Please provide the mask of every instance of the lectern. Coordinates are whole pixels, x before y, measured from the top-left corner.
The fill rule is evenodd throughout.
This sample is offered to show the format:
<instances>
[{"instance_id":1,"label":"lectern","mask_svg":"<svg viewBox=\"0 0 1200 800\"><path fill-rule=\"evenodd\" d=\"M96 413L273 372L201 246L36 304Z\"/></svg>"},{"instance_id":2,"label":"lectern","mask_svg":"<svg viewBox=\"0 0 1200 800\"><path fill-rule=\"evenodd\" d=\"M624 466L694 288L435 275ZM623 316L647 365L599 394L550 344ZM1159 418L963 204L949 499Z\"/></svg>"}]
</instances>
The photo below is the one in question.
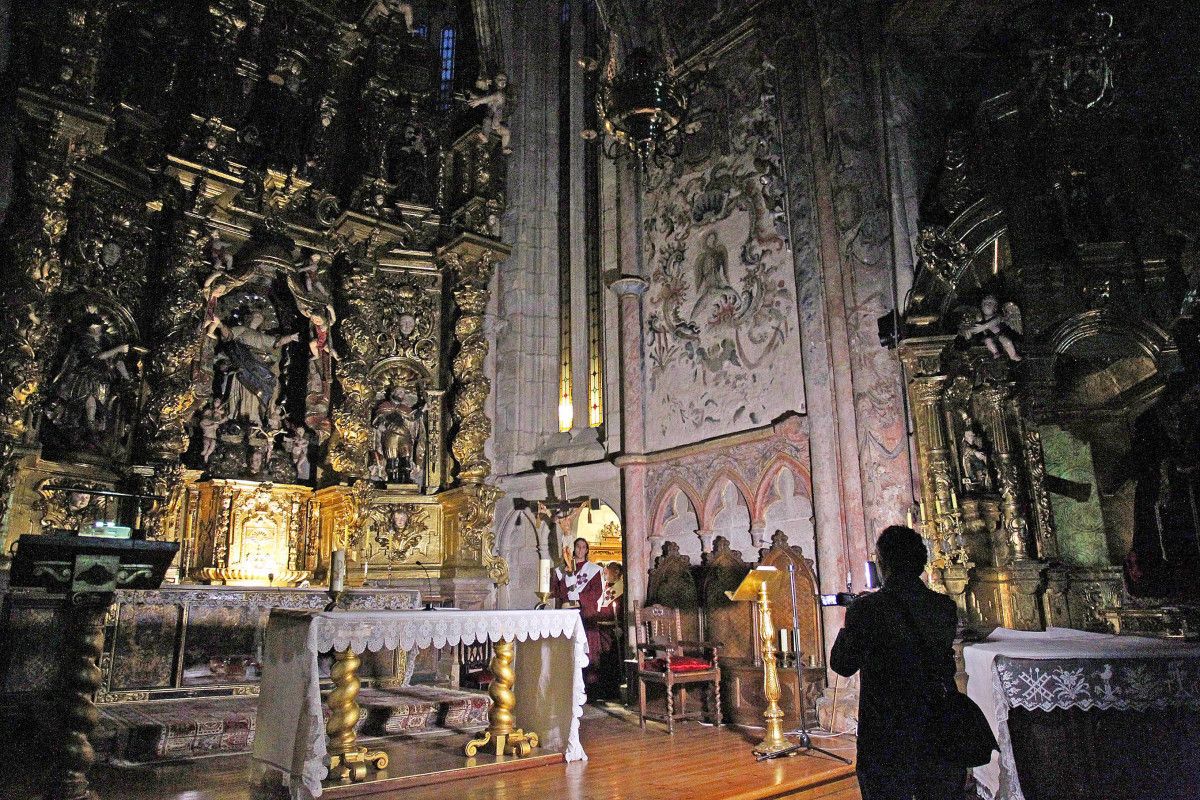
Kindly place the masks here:
<instances>
[{"instance_id":1,"label":"lectern","mask_svg":"<svg viewBox=\"0 0 1200 800\"><path fill-rule=\"evenodd\" d=\"M39 535L24 536L18 539L10 576L10 585L46 588L49 592L65 592L66 633L63 644L61 688L56 706L60 717L56 757L48 773L47 800L88 800L94 797L86 775L96 759L89 738L97 723L98 714L93 698L102 677L97 663L103 650L103 623L117 588L157 589L179 548L178 543L76 535L65 531Z\"/></svg>"},{"instance_id":2,"label":"lectern","mask_svg":"<svg viewBox=\"0 0 1200 800\"><path fill-rule=\"evenodd\" d=\"M768 702L764 712L765 736L753 749L754 754L770 756L792 747L792 743L783 736L783 712L779 704L781 693L776 661L775 644L776 635L771 615L770 593L778 583L781 573L774 566L759 566L751 570L735 591L725 593L733 601L758 602L759 626L763 667L764 695Z\"/></svg>"}]
</instances>

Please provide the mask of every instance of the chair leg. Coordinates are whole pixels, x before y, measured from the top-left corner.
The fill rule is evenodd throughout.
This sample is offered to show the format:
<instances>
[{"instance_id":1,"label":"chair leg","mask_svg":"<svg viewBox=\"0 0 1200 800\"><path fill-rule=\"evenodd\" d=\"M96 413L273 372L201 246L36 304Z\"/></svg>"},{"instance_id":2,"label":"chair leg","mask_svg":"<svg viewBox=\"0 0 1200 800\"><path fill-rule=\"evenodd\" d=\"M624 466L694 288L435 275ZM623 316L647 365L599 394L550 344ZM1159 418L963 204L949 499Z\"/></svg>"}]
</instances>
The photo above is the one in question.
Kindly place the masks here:
<instances>
[{"instance_id":1,"label":"chair leg","mask_svg":"<svg viewBox=\"0 0 1200 800\"><path fill-rule=\"evenodd\" d=\"M645 681L640 677L638 678L639 698L639 704L640 726L642 730L645 730L647 698Z\"/></svg>"},{"instance_id":2,"label":"chair leg","mask_svg":"<svg viewBox=\"0 0 1200 800\"><path fill-rule=\"evenodd\" d=\"M719 729L722 723L721 695L720 684L720 676L719 672L716 679L714 682L714 696L716 723L716 728Z\"/></svg>"},{"instance_id":3,"label":"chair leg","mask_svg":"<svg viewBox=\"0 0 1200 800\"><path fill-rule=\"evenodd\" d=\"M667 697L666 699L667 707L668 729L669 735L673 735L675 718L673 706L674 687L669 681L666 685L667 691Z\"/></svg>"},{"instance_id":4,"label":"chair leg","mask_svg":"<svg viewBox=\"0 0 1200 800\"><path fill-rule=\"evenodd\" d=\"M681 717L686 717L687 711L687 685L680 686L680 708L679 713Z\"/></svg>"}]
</instances>

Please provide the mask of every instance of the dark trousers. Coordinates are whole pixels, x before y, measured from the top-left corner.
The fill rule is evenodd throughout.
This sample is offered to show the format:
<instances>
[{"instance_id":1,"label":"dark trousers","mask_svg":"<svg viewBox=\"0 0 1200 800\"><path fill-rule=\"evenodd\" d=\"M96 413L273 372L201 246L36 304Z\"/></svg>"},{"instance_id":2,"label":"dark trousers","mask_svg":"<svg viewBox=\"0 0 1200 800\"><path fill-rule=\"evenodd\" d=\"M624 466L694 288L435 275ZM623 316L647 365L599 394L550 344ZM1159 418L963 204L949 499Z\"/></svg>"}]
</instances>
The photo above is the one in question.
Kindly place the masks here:
<instances>
[{"instance_id":1,"label":"dark trousers","mask_svg":"<svg viewBox=\"0 0 1200 800\"><path fill-rule=\"evenodd\" d=\"M966 771L941 765L928 765L927 769L897 771L875 770L857 772L862 800L963 800Z\"/></svg>"}]
</instances>

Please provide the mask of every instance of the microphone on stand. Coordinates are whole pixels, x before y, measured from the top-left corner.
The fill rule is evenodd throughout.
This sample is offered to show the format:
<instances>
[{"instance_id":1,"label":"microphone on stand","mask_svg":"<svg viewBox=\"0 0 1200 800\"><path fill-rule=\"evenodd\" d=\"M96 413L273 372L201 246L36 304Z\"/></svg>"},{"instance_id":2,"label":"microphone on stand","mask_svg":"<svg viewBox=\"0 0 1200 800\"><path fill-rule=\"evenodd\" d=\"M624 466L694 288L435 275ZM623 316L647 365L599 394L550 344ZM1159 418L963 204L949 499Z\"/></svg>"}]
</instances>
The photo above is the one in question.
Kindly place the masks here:
<instances>
[{"instance_id":1,"label":"microphone on stand","mask_svg":"<svg viewBox=\"0 0 1200 800\"><path fill-rule=\"evenodd\" d=\"M423 570L427 584L428 592L425 599L424 608L426 610L433 610L434 607L432 602L428 599L433 593L433 586L430 573L426 565L420 560L413 562Z\"/></svg>"}]
</instances>

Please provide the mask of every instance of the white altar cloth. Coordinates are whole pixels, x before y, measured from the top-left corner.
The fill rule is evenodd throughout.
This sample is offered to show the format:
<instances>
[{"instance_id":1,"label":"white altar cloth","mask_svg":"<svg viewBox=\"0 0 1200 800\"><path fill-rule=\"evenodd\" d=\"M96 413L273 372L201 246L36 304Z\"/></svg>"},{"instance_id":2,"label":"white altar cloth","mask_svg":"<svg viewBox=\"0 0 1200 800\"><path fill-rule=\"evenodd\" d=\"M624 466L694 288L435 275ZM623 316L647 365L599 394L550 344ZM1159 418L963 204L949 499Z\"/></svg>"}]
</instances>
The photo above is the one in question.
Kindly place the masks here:
<instances>
[{"instance_id":1,"label":"white altar cloth","mask_svg":"<svg viewBox=\"0 0 1200 800\"><path fill-rule=\"evenodd\" d=\"M963 654L968 679L967 694L982 708L1001 747L989 764L974 769L975 778L987 796L999 800L1023 800L1008 725L1009 710L1014 707L1045 710L1074 708L1135 710L1185 706L1200 709L1200 646L1167 640L1096 633L1052 627L1041 633L997 628L985 642L964 646Z\"/></svg>"},{"instance_id":2,"label":"white altar cloth","mask_svg":"<svg viewBox=\"0 0 1200 800\"><path fill-rule=\"evenodd\" d=\"M321 783L328 773L326 739L318 672L318 653L349 648L360 654L365 650L426 648L504 640L516 641L514 662L517 724L524 730L538 733L541 747L564 752L566 762L587 759L579 739L579 723L586 698L582 670L588 662L586 637L579 612L573 610L314 612L275 609L267 625L254 757L260 768L278 770L292 797L307 800L321 796Z\"/></svg>"}]
</instances>

